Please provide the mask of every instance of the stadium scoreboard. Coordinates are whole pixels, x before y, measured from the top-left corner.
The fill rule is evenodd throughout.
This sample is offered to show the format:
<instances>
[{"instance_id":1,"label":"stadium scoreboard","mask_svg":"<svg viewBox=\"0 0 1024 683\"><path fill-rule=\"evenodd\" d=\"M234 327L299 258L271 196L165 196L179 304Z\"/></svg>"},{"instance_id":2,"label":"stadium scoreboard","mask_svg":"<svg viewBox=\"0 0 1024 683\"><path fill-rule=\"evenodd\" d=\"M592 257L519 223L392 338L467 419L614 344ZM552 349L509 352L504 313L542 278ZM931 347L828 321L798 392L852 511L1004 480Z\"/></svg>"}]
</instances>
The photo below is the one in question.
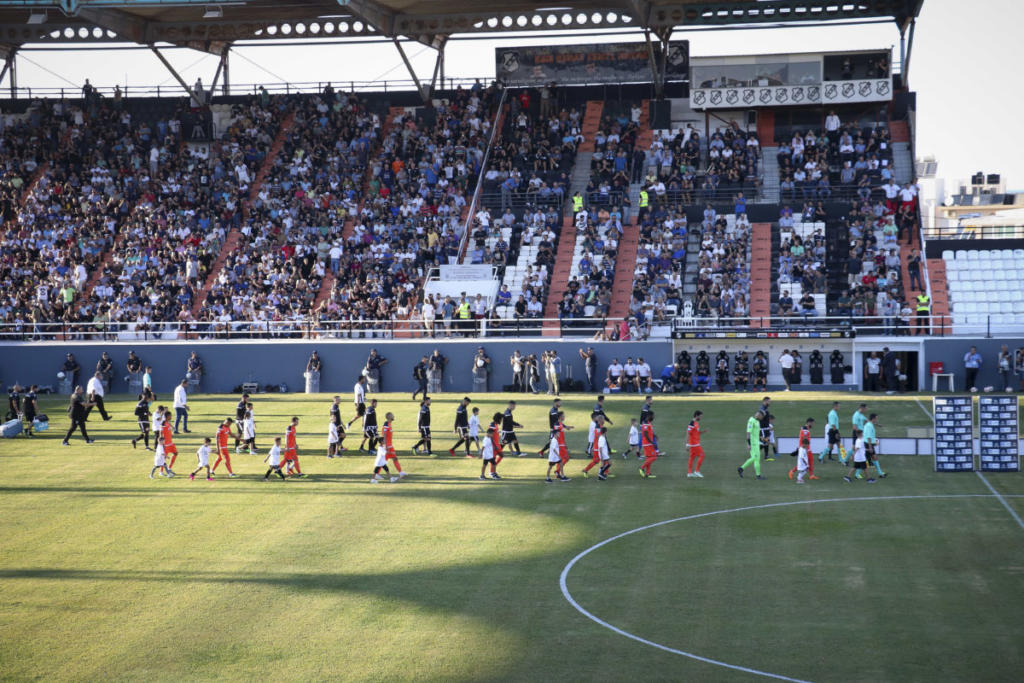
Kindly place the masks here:
<instances>
[{"instance_id":1,"label":"stadium scoreboard","mask_svg":"<svg viewBox=\"0 0 1024 683\"><path fill-rule=\"evenodd\" d=\"M1018 411L1017 396L982 396L979 400L979 422L980 430L979 467L981 471L1020 471L1018 424Z\"/></svg>"},{"instance_id":2,"label":"stadium scoreboard","mask_svg":"<svg viewBox=\"0 0 1024 683\"><path fill-rule=\"evenodd\" d=\"M962 396L940 397L933 397L935 471L940 472L970 471L974 469L973 431L973 405L971 396Z\"/></svg>"}]
</instances>

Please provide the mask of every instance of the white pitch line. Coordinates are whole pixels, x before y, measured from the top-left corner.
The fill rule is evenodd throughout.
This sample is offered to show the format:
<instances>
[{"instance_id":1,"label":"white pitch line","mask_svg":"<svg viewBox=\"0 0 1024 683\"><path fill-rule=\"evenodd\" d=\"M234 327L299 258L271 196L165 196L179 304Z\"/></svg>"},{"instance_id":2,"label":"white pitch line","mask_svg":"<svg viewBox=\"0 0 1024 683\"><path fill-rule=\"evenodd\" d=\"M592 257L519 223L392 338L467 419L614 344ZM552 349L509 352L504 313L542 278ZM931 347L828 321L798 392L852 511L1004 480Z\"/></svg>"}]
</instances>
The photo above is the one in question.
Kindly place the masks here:
<instances>
[{"instance_id":1,"label":"white pitch line","mask_svg":"<svg viewBox=\"0 0 1024 683\"><path fill-rule=\"evenodd\" d=\"M915 397L915 401L917 404L930 420L934 423L934 416L928 411L924 405L920 400L920 399Z\"/></svg>"},{"instance_id":2,"label":"white pitch line","mask_svg":"<svg viewBox=\"0 0 1024 683\"><path fill-rule=\"evenodd\" d=\"M1022 529L1024 529L1024 521L1010 505L1005 499L1003 495L999 493L983 475L981 472L976 470L975 472L979 478L1005 508Z\"/></svg>"},{"instance_id":3,"label":"white pitch line","mask_svg":"<svg viewBox=\"0 0 1024 683\"><path fill-rule=\"evenodd\" d=\"M700 513L653 523L624 532L604 540L582 551L569 561L561 573L559 583L563 597L580 613L597 624L618 634L654 648L706 663L742 672L792 683L812 683L805 680L728 663L663 645L646 639L619 628L603 620L582 607L572 596L567 587L567 577L572 568L582 559L592 552L616 540L650 529L678 522L737 512L807 504L860 501L961 498L991 498L988 494L940 494L934 495L872 496L780 502ZM989 486L996 498L1002 500L1002 496ZM1007 502L1001 501L1008 507Z\"/></svg>"}]
</instances>

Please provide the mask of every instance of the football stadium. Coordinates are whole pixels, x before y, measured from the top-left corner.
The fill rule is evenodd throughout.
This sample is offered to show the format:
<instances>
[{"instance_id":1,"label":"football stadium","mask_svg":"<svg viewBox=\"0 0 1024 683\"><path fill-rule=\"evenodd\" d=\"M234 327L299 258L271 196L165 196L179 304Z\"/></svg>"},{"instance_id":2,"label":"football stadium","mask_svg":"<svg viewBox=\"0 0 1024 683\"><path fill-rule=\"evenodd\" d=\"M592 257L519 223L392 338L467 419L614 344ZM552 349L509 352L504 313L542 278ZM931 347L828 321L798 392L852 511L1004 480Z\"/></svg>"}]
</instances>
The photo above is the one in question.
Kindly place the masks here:
<instances>
[{"instance_id":1,"label":"football stadium","mask_svg":"<svg viewBox=\"0 0 1024 683\"><path fill-rule=\"evenodd\" d=\"M426 0L22 0L0 3L0 383L7 396L0 446L0 680L1013 681L1024 667L1024 482L1020 474L1020 400L1024 385L1024 196L1013 191L1015 67L1024 56L1008 28L1024 18L1017 2L956 3L945 0L595 0L558 3Z\"/></svg>"}]
</instances>

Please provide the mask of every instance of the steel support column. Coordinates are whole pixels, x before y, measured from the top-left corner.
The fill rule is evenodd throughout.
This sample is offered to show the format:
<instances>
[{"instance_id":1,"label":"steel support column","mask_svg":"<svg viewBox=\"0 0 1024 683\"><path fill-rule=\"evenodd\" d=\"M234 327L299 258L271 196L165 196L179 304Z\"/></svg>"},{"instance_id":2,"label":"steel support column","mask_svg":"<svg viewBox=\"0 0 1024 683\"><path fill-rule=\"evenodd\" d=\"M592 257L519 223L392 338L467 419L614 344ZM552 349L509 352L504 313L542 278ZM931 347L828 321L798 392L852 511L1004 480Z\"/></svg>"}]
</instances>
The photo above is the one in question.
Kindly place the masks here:
<instances>
[{"instance_id":1,"label":"steel support column","mask_svg":"<svg viewBox=\"0 0 1024 683\"><path fill-rule=\"evenodd\" d=\"M188 94L191 101L196 102L202 101L197 97L195 93L156 47L152 45L149 45L151 50L175 79Z\"/></svg>"}]
</instances>

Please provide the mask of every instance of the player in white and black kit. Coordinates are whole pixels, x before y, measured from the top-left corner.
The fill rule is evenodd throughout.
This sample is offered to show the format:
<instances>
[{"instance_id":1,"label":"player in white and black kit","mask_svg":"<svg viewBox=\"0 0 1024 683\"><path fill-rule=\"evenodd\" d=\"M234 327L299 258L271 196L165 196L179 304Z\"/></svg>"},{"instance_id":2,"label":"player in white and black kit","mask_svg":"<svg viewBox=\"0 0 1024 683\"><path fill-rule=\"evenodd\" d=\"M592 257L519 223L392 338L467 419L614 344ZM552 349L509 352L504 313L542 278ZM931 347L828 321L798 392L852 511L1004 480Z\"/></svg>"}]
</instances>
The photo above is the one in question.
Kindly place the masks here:
<instances>
[{"instance_id":1,"label":"player in white and black kit","mask_svg":"<svg viewBox=\"0 0 1024 683\"><path fill-rule=\"evenodd\" d=\"M139 400L134 410L134 414L136 415L140 432L139 436L132 439L132 443L133 449L137 447L137 441L144 440L145 450L151 450L149 446L150 422L151 416L149 406L149 402L144 394L139 394ZM156 435L155 439L159 439L159 435Z\"/></svg>"},{"instance_id":2,"label":"player in white and black kit","mask_svg":"<svg viewBox=\"0 0 1024 683\"><path fill-rule=\"evenodd\" d=\"M524 426L514 421L513 414L516 407L515 401L509 401L508 406L504 412L502 417L501 432L501 445L513 445L515 454L521 458L523 454L514 429L521 428Z\"/></svg>"},{"instance_id":3,"label":"player in white and black kit","mask_svg":"<svg viewBox=\"0 0 1024 683\"><path fill-rule=\"evenodd\" d=\"M356 414L346 425L350 428L353 422L364 417L366 411L365 400L366 379L361 374L353 388L353 400ZM362 450L362 444L359 449Z\"/></svg>"},{"instance_id":4,"label":"player in white and black kit","mask_svg":"<svg viewBox=\"0 0 1024 683\"><path fill-rule=\"evenodd\" d=\"M344 423L341 416L341 411L340 407L341 397L336 395L333 399L332 405L330 409L330 424L334 425L337 434L336 447L333 455L338 456L347 449L341 445L346 436Z\"/></svg>"},{"instance_id":5,"label":"player in white and black kit","mask_svg":"<svg viewBox=\"0 0 1024 683\"><path fill-rule=\"evenodd\" d=\"M603 417L605 422L610 425L614 424L607 415L604 410L604 401L605 397L602 395L598 395L597 401L591 413L595 413Z\"/></svg>"},{"instance_id":6,"label":"player in white and black kit","mask_svg":"<svg viewBox=\"0 0 1024 683\"><path fill-rule=\"evenodd\" d=\"M236 404L235 413L235 424L237 431L234 436L236 453L241 453L243 449L243 444L246 440L243 432L246 412L248 410L249 394L243 393L240 401Z\"/></svg>"},{"instance_id":7,"label":"player in white and black kit","mask_svg":"<svg viewBox=\"0 0 1024 683\"><path fill-rule=\"evenodd\" d=\"M378 441L378 428L376 411L377 399L370 399L370 406L366 406L363 417L363 440L360 445L360 450L363 450L363 442L370 441L366 450L371 455L376 454L376 448Z\"/></svg>"},{"instance_id":8,"label":"player in white and black kit","mask_svg":"<svg viewBox=\"0 0 1024 683\"><path fill-rule=\"evenodd\" d=\"M554 398L552 407L549 411L549 432L554 429L558 422L558 415L561 410L561 398ZM550 432L549 435L549 439L538 453L540 456L544 456L550 447Z\"/></svg>"},{"instance_id":9,"label":"player in white and black kit","mask_svg":"<svg viewBox=\"0 0 1024 683\"><path fill-rule=\"evenodd\" d=\"M448 452L451 456L455 456L455 452L461 445L465 444L465 453L466 457L472 457L470 450L470 446L472 442L469 433L469 425L468 406L471 401L470 397L464 397L460 402L456 409L455 419L453 429L458 439L454 446L450 448Z\"/></svg>"},{"instance_id":10,"label":"player in white and black kit","mask_svg":"<svg viewBox=\"0 0 1024 683\"><path fill-rule=\"evenodd\" d=\"M430 407L431 401L430 397L425 397L421 403L417 421L417 425L421 438L412 448L414 455L421 455L419 448L421 445L425 445L425 455L432 456L431 444Z\"/></svg>"}]
</instances>

